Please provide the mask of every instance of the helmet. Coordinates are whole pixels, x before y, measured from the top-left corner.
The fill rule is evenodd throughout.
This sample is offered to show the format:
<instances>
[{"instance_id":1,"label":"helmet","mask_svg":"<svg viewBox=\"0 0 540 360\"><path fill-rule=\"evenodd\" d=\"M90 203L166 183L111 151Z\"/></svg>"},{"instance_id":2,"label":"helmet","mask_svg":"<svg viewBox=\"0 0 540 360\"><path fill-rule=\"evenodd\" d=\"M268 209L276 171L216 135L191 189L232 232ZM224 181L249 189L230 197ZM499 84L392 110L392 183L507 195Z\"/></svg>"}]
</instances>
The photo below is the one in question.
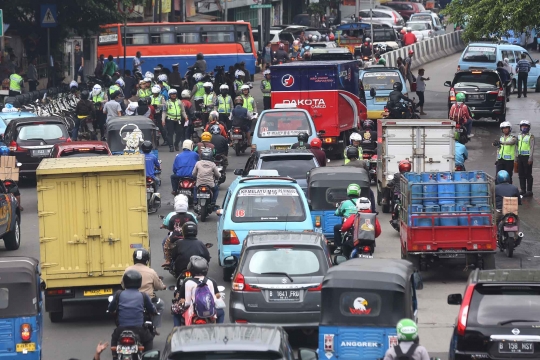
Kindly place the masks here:
<instances>
[{"instance_id":1,"label":"helmet","mask_svg":"<svg viewBox=\"0 0 540 360\"><path fill-rule=\"evenodd\" d=\"M405 34L406 32L405 28L402 28L400 32L401 34Z\"/></svg>"},{"instance_id":2,"label":"helmet","mask_svg":"<svg viewBox=\"0 0 540 360\"><path fill-rule=\"evenodd\" d=\"M205 82L203 85L204 88L210 88L212 91L213 87L213 84L210 82Z\"/></svg>"},{"instance_id":3,"label":"helmet","mask_svg":"<svg viewBox=\"0 0 540 360\"><path fill-rule=\"evenodd\" d=\"M159 94L161 91L161 89L159 85L154 85L151 90L153 94Z\"/></svg>"},{"instance_id":4,"label":"helmet","mask_svg":"<svg viewBox=\"0 0 540 360\"><path fill-rule=\"evenodd\" d=\"M99 95L102 91L102 87L98 84L94 85L94 86L92 90L92 94L95 96Z\"/></svg>"},{"instance_id":5,"label":"helmet","mask_svg":"<svg viewBox=\"0 0 540 360\"><path fill-rule=\"evenodd\" d=\"M147 78L152 79L154 78L154 74L152 72L148 71L146 72L144 77Z\"/></svg>"},{"instance_id":6,"label":"helmet","mask_svg":"<svg viewBox=\"0 0 540 360\"><path fill-rule=\"evenodd\" d=\"M223 93L224 91L227 92L229 91L229 89L228 85L224 84L222 85L221 85L219 89L221 90L219 91Z\"/></svg>"},{"instance_id":7,"label":"helmet","mask_svg":"<svg viewBox=\"0 0 540 360\"><path fill-rule=\"evenodd\" d=\"M309 136L308 134L304 132L300 132L297 136L298 141L301 142L307 142L309 140Z\"/></svg>"},{"instance_id":8,"label":"helmet","mask_svg":"<svg viewBox=\"0 0 540 360\"><path fill-rule=\"evenodd\" d=\"M312 41L313 37L313 35L311 34L308 35L308 40L311 41Z\"/></svg>"},{"instance_id":9,"label":"helmet","mask_svg":"<svg viewBox=\"0 0 540 360\"><path fill-rule=\"evenodd\" d=\"M120 78L121 79L117 79L115 83L119 85L119 86L123 88L125 86L125 82Z\"/></svg>"},{"instance_id":10,"label":"helmet","mask_svg":"<svg viewBox=\"0 0 540 360\"><path fill-rule=\"evenodd\" d=\"M465 94L464 94L460 92L456 94L456 101L462 103L465 101Z\"/></svg>"},{"instance_id":11,"label":"helmet","mask_svg":"<svg viewBox=\"0 0 540 360\"><path fill-rule=\"evenodd\" d=\"M250 86L246 84L245 84L241 86L241 91L248 90L248 91L250 90Z\"/></svg>"},{"instance_id":12,"label":"helmet","mask_svg":"<svg viewBox=\"0 0 540 360\"><path fill-rule=\"evenodd\" d=\"M141 151L142 149L143 153L147 154L151 152L153 148L151 141L147 140L146 140L142 143L141 147Z\"/></svg>"},{"instance_id":13,"label":"helmet","mask_svg":"<svg viewBox=\"0 0 540 360\"><path fill-rule=\"evenodd\" d=\"M500 124L500 129L509 128L510 128L510 132L512 130L512 126L510 122L505 121L501 123Z\"/></svg>"},{"instance_id":14,"label":"helmet","mask_svg":"<svg viewBox=\"0 0 540 360\"><path fill-rule=\"evenodd\" d=\"M193 142L190 140L184 140L182 144L182 148L184 149L193 150Z\"/></svg>"},{"instance_id":15,"label":"helmet","mask_svg":"<svg viewBox=\"0 0 540 360\"><path fill-rule=\"evenodd\" d=\"M241 96L237 96L234 100L235 105L236 104L243 105L244 100L243 99Z\"/></svg>"},{"instance_id":16,"label":"helmet","mask_svg":"<svg viewBox=\"0 0 540 360\"><path fill-rule=\"evenodd\" d=\"M142 80L146 83L150 83L152 82L152 78L146 77Z\"/></svg>"},{"instance_id":17,"label":"helmet","mask_svg":"<svg viewBox=\"0 0 540 360\"><path fill-rule=\"evenodd\" d=\"M365 119L362 125L363 129L366 130L370 129L371 130L373 129L374 123L372 120L368 119L366 121Z\"/></svg>"},{"instance_id":18,"label":"helmet","mask_svg":"<svg viewBox=\"0 0 540 360\"><path fill-rule=\"evenodd\" d=\"M364 197L360 197L356 203L356 208L358 212L359 212L372 209L371 208L371 203L369 199Z\"/></svg>"},{"instance_id":19,"label":"helmet","mask_svg":"<svg viewBox=\"0 0 540 360\"><path fill-rule=\"evenodd\" d=\"M399 341L415 341L418 337L418 328L416 324L413 320L405 318L399 321L396 327L397 332Z\"/></svg>"},{"instance_id":20,"label":"helmet","mask_svg":"<svg viewBox=\"0 0 540 360\"><path fill-rule=\"evenodd\" d=\"M319 138L315 138L311 140L310 144L311 148L320 149L322 146L322 142Z\"/></svg>"},{"instance_id":21,"label":"helmet","mask_svg":"<svg viewBox=\"0 0 540 360\"><path fill-rule=\"evenodd\" d=\"M284 44L283 43L279 43L279 49L284 49Z\"/></svg>"},{"instance_id":22,"label":"helmet","mask_svg":"<svg viewBox=\"0 0 540 360\"><path fill-rule=\"evenodd\" d=\"M359 151L357 147L351 146L352 147L348 147L346 151L346 155L347 159L355 159L359 158Z\"/></svg>"},{"instance_id":23,"label":"helmet","mask_svg":"<svg viewBox=\"0 0 540 360\"><path fill-rule=\"evenodd\" d=\"M173 88L171 88L170 90L169 88L168 95L171 96L173 94L177 94L177 90Z\"/></svg>"},{"instance_id":24,"label":"helmet","mask_svg":"<svg viewBox=\"0 0 540 360\"><path fill-rule=\"evenodd\" d=\"M236 70L235 75L236 79L237 78L241 76L245 76L245 73L241 70Z\"/></svg>"},{"instance_id":25,"label":"helmet","mask_svg":"<svg viewBox=\"0 0 540 360\"><path fill-rule=\"evenodd\" d=\"M414 53L414 52L411 48L408 52L409 55L413 55Z\"/></svg>"},{"instance_id":26,"label":"helmet","mask_svg":"<svg viewBox=\"0 0 540 360\"><path fill-rule=\"evenodd\" d=\"M191 221L187 221L189 222L184 223L182 227L182 233L184 237L184 238L195 237L196 237L198 232L197 225L197 224Z\"/></svg>"},{"instance_id":27,"label":"helmet","mask_svg":"<svg viewBox=\"0 0 540 360\"><path fill-rule=\"evenodd\" d=\"M138 101L138 105L139 107L143 106L147 106L148 105L148 101L147 98L140 98Z\"/></svg>"},{"instance_id":28,"label":"helmet","mask_svg":"<svg viewBox=\"0 0 540 360\"><path fill-rule=\"evenodd\" d=\"M89 92L87 90L83 90L80 95L82 100L88 100L89 96Z\"/></svg>"},{"instance_id":29,"label":"helmet","mask_svg":"<svg viewBox=\"0 0 540 360\"><path fill-rule=\"evenodd\" d=\"M271 74L270 69L269 71L268 69L264 71L263 74L264 76L269 75Z\"/></svg>"},{"instance_id":30,"label":"helmet","mask_svg":"<svg viewBox=\"0 0 540 360\"><path fill-rule=\"evenodd\" d=\"M402 91L403 87L403 84L400 82L395 82L393 85L393 90L398 91Z\"/></svg>"},{"instance_id":31,"label":"helmet","mask_svg":"<svg viewBox=\"0 0 540 360\"><path fill-rule=\"evenodd\" d=\"M178 213L184 213L188 211L189 203L187 196L180 194L181 195L177 195L174 199L174 211Z\"/></svg>"},{"instance_id":32,"label":"helmet","mask_svg":"<svg viewBox=\"0 0 540 360\"><path fill-rule=\"evenodd\" d=\"M162 82L166 82L168 79L167 75L165 74L161 74L158 76L158 80Z\"/></svg>"},{"instance_id":33,"label":"helmet","mask_svg":"<svg viewBox=\"0 0 540 360\"><path fill-rule=\"evenodd\" d=\"M360 193L361 189L359 185L355 184L349 184L347 188L347 196L360 196Z\"/></svg>"},{"instance_id":34,"label":"helmet","mask_svg":"<svg viewBox=\"0 0 540 360\"><path fill-rule=\"evenodd\" d=\"M187 99L191 98L191 91L189 90L183 90L181 93L182 100L183 99Z\"/></svg>"},{"instance_id":35,"label":"helmet","mask_svg":"<svg viewBox=\"0 0 540 360\"><path fill-rule=\"evenodd\" d=\"M207 142L211 141L212 137L212 134L208 132L207 133L206 131L202 133L201 137L201 141Z\"/></svg>"},{"instance_id":36,"label":"helmet","mask_svg":"<svg viewBox=\"0 0 540 360\"><path fill-rule=\"evenodd\" d=\"M133 260L134 264L141 263L146 265L150 260L150 254L146 249L142 248L143 249L138 249L134 251L133 256Z\"/></svg>"},{"instance_id":37,"label":"helmet","mask_svg":"<svg viewBox=\"0 0 540 360\"><path fill-rule=\"evenodd\" d=\"M196 79L194 80L198 82L202 80L203 76L201 73L197 73L193 75L193 78Z\"/></svg>"},{"instance_id":38,"label":"helmet","mask_svg":"<svg viewBox=\"0 0 540 360\"><path fill-rule=\"evenodd\" d=\"M71 81L69 87L70 85L70 89L77 88L78 88L78 83L75 81Z\"/></svg>"},{"instance_id":39,"label":"helmet","mask_svg":"<svg viewBox=\"0 0 540 360\"><path fill-rule=\"evenodd\" d=\"M403 173L410 172L412 168L411 162L408 160L401 160L398 165L399 171L401 173Z\"/></svg>"},{"instance_id":40,"label":"helmet","mask_svg":"<svg viewBox=\"0 0 540 360\"><path fill-rule=\"evenodd\" d=\"M317 42L319 39L317 35L313 35L312 37L312 41L315 42Z\"/></svg>"},{"instance_id":41,"label":"helmet","mask_svg":"<svg viewBox=\"0 0 540 360\"><path fill-rule=\"evenodd\" d=\"M214 110L215 111L211 111L209 115L209 121L215 121L213 120L217 121L219 118L219 114L218 112Z\"/></svg>"},{"instance_id":42,"label":"helmet","mask_svg":"<svg viewBox=\"0 0 540 360\"><path fill-rule=\"evenodd\" d=\"M190 261L187 267L187 270L191 272L193 276L207 275L209 266L208 267L208 263L206 259L200 256L195 255L190 257Z\"/></svg>"},{"instance_id":43,"label":"helmet","mask_svg":"<svg viewBox=\"0 0 540 360\"><path fill-rule=\"evenodd\" d=\"M138 271L134 270L129 270L124 273L122 281L125 289L138 289L141 287L142 283L142 276Z\"/></svg>"},{"instance_id":44,"label":"helmet","mask_svg":"<svg viewBox=\"0 0 540 360\"><path fill-rule=\"evenodd\" d=\"M510 181L510 177L509 173L505 170L500 170L497 174L496 181L497 179L497 183L505 183Z\"/></svg>"},{"instance_id":45,"label":"helmet","mask_svg":"<svg viewBox=\"0 0 540 360\"><path fill-rule=\"evenodd\" d=\"M353 141L361 141L362 139L361 135L355 132L350 135L350 142L352 145Z\"/></svg>"},{"instance_id":46,"label":"helmet","mask_svg":"<svg viewBox=\"0 0 540 360\"><path fill-rule=\"evenodd\" d=\"M204 55L203 53L199 53L196 55L196 59L198 60L202 60L204 59Z\"/></svg>"},{"instance_id":47,"label":"helmet","mask_svg":"<svg viewBox=\"0 0 540 360\"><path fill-rule=\"evenodd\" d=\"M529 133L530 129L531 126L530 121L526 120L522 120L519 125L522 133L525 134Z\"/></svg>"},{"instance_id":48,"label":"helmet","mask_svg":"<svg viewBox=\"0 0 540 360\"><path fill-rule=\"evenodd\" d=\"M220 129L219 125L213 125L209 128L209 132L213 135L219 135L221 133L221 129Z\"/></svg>"},{"instance_id":49,"label":"helmet","mask_svg":"<svg viewBox=\"0 0 540 360\"><path fill-rule=\"evenodd\" d=\"M530 128L531 124L530 121L526 120L521 120L519 124L520 128L522 126L529 126Z\"/></svg>"},{"instance_id":50,"label":"helmet","mask_svg":"<svg viewBox=\"0 0 540 360\"><path fill-rule=\"evenodd\" d=\"M211 161L211 163L214 159L213 155L213 151L207 151L211 149L209 148L205 148L204 151L201 152L201 160Z\"/></svg>"}]
</instances>

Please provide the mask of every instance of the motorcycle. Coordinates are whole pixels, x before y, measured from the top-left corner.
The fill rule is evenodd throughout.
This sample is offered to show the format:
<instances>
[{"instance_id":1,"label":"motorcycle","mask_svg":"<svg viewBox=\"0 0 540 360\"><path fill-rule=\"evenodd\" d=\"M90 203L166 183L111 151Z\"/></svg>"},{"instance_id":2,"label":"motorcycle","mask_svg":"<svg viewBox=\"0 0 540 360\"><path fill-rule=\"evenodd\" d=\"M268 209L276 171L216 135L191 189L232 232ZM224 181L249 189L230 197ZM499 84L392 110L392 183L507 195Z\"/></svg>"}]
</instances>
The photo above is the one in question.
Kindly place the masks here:
<instances>
[{"instance_id":1,"label":"motorcycle","mask_svg":"<svg viewBox=\"0 0 540 360\"><path fill-rule=\"evenodd\" d=\"M197 189L197 195L198 203L196 207L194 208L195 212L201 216L201 222L205 222L208 215L210 215L214 210L215 204L212 200L213 194L213 190L209 186L205 185L199 185Z\"/></svg>"},{"instance_id":2,"label":"motorcycle","mask_svg":"<svg viewBox=\"0 0 540 360\"><path fill-rule=\"evenodd\" d=\"M497 240L498 246L501 252L505 251L507 257L513 257L513 252L515 247L519 246L524 235L522 232L519 232L519 218L517 214L511 212L504 215L500 221L498 225Z\"/></svg>"},{"instance_id":3,"label":"motorcycle","mask_svg":"<svg viewBox=\"0 0 540 360\"><path fill-rule=\"evenodd\" d=\"M465 166L463 165L455 165L455 171L466 171Z\"/></svg>"},{"instance_id":4,"label":"motorcycle","mask_svg":"<svg viewBox=\"0 0 540 360\"><path fill-rule=\"evenodd\" d=\"M219 154L217 154L214 158L214 162L216 165L221 175L218 181L218 186L226 181L226 167L223 165L224 159L223 155Z\"/></svg>"},{"instance_id":5,"label":"motorcycle","mask_svg":"<svg viewBox=\"0 0 540 360\"><path fill-rule=\"evenodd\" d=\"M182 194L187 196L190 206L193 202L193 189L195 185L196 180L190 177L181 177L179 181L179 186L176 192L178 194Z\"/></svg>"},{"instance_id":6,"label":"motorcycle","mask_svg":"<svg viewBox=\"0 0 540 360\"><path fill-rule=\"evenodd\" d=\"M146 179L147 206L147 210L149 214L157 212L161 205L161 199L160 195L157 191L158 186L155 179L151 177L147 176ZM162 171L156 171L155 174L158 175Z\"/></svg>"},{"instance_id":7,"label":"motorcycle","mask_svg":"<svg viewBox=\"0 0 540 360\"><path fill-rule=\"evenodd\" d=\"M377 157L376 150L363 150L363 160L368 161L369 163L369 175L371 183L376 183L377 179Z\"/></svg>"},{"instance_id":8,"label":"motorcycle","mask_svg":"<svg viewBox=\"0 0 540 360\"><path fill-rule=\"evenodd\" d=\"M383 118L392 119L420 119L419 112L416 106L416 103L414 102L415 98L414 97L412 102L406 103L400 102L398 106L395 106L389 101L385 107L383 114Z\"/></svg>"},{"instance_id":9,"label":"motorcycle","mask_svg":"<svg viewBox=\"0 0 540 360\"><path fill-rule=\"evenodd\" d=\"M393 193L390 200L390 207L392 210L392 218L390 222L391 225L395 230L399 232L400 230L399 222L400 212L400 195L399 190L396 186L393 191Z\"/></svg>"},{"instance_id":10,"label":"motorcycle","mask_svg":"<svg viewBox=\"0 0 540 360\"><path fill-rule=\"evenodd\" d=\"M363 240L357 239L353 240L353 236L354 228L350 228L344 235L343 244L345 244L344 249L348 248L352 248L352 250L348 256L344 252L344 254L348 259L359 258L373 258L374 246L374 241L367 240L361 241Z\"/></svg>"},{"instance_id":11,"label":"motorcycle","mask_svg":"<svg viewBox=\"0 0 540 360\"><path fill-rule=\"evenodd\" d=\"M236 156L240 156L240 152L245 153L246 150L248 146L247 135L240 127L232 127L230 131L230 138L232 142L233 148L234 146Z\"/></svg>"},{"instance_id":12,"label":"motorcycle","mask_svg":"<svg viewBox=\"0 0 540 360\"><path fill-rule=\"evenodd\" d=\"M168 271L174 278L178 280L177 282L180 286L184 284L185 279L192 277L192 273L185 269L181 271L177 271L175 268L174 263L175 265L174 258L170 266L167 266L163 268ZM205 243L205 247L209 249L209 248L213 247L213 244L209 243ZM176 244L178 242L184 240L182 239L178 239L172 244ZM175 286L171 287L168 288L172 290L176 290Z\"/></svg>"}]
</instances>

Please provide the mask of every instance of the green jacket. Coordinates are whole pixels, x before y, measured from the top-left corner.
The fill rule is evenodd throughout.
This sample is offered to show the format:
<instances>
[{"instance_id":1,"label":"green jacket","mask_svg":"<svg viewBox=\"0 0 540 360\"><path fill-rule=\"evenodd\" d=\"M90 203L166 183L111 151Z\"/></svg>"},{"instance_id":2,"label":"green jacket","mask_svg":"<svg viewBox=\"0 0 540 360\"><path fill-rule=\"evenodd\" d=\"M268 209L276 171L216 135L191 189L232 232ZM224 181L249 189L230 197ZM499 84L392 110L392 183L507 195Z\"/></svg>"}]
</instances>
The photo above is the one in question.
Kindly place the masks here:
<instances>
[{"instance_id":1,"label":"green jacket","mask_svg":"<svg viewBox=\"0 0 540 360\"><path fill-rule=\"evenodd\" d=\"M337 216L346 217L346 218L353 214L357 213L356 205L359 198L355 198L353 199L348 199L341 202L340 206L336 209L335 214Z\"/></svg>"}]
</instances>

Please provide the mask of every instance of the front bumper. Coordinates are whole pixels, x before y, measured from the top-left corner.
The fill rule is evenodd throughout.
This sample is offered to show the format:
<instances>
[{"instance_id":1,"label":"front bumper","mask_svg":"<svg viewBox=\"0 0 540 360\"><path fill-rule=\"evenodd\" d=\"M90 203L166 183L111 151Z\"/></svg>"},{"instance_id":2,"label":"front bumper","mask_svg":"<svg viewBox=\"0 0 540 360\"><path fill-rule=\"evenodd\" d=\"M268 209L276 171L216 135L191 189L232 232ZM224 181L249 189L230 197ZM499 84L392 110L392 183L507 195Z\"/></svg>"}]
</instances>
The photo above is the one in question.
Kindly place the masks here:
<instances>
[{"instance_id":1,"label":"front bumper","mask_svg":"<svg viewBox=\"0 0 540 360\"><path fill-rule=\"evenodd\" d=\"M281 326L288 329L297 329L318 328L320 317L320 311L312 312L248 312L242 303L236 302L231 302L230 306L229 315L230 322L234 323L238 320L244 320L251 324L255 324L268 325L268 324Z\"/></svg>"}]
</instances>

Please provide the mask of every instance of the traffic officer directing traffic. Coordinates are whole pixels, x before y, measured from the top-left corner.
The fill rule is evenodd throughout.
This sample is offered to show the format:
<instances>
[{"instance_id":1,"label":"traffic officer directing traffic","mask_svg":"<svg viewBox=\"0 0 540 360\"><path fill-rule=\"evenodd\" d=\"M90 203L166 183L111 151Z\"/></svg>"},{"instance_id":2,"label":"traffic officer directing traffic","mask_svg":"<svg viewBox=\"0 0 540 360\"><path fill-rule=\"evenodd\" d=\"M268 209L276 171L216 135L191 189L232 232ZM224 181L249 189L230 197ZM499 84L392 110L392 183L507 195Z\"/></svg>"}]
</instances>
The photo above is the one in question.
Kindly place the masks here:
<instances>
[{"instance_id":1,"label":"traffic officer directing traffic","mask_svg":"<svg viewBox=\"0 0 540 360\"><path fill-rule=\"evenodd\" d=\"M270 84L271 75L270 70L265 70L263 74L265 78L261 81L260 87L263 94L263 100L264 110L271 109L271 82Z\"/></svg>"},{"instance_id":2,"label":"traffic officer directing traffic","mask_svg":"<svg viewBox=\"0 0 540 360\"><path fill-rule=\"evenodd\" d=\"M517 153L517 157L516 161L518 165L518 170L521 192L519 193L525 197L531 197L533 194L532 190L533 180L532 171L534 146L535 140L534 135L530 134L531 123L527 120L522 120L520 123L521 134L518 135Z\"/></svg>"},{"instance_id":3,"label":"traffic officer directing traffic","mask_svg":"<svg viewBox=\"0 0 540 360\"><path fill-rule=\"evenodd\" d=\"M243 103L243 107L247 109L248 113L251 115L255 113L257 113L257 106L255 101L253 97L249 94L250 90L250 86L245 84L241 87Z\"/></svg>"},{"instance_id":4,"label":"traffic officer directing traffic","mask_svg":"<svg viewBox=\"0 0 540 360\"><path fill-rule=\"evenodd\" d=\"M154 85L151 90L152 91L152 95L150 99L150 105L154 107L155 113L155 119L161 118L163 112L167 107L165 96L161 95L161 87L158 85ZM163 137L164 141L163 145L168 145L167 134L165 129L163 125L160 121L155 121Z\"/></svg>"},{"instance_id":5,"label":"traffic officer directing traffic","mask_svg":"<svg viewBox=\"0 0 540 360\"><path fill-rule=\"evenodd\" d=\"M227 130L230 130L231 126L231 121L230 117L231 117L230 113L233 108L232 98L229 94L229 86L225 84L220 86L220 93L217 97L216 106L217 104L217 110L219 114L219 122L227 125Z\"/></svg>"},{"instance_id":6,"label":"traffic officer directing traffic","mask_svg":"<svg viewBox=\"0 0 540 360\"><path fill-rule=\"evenodd\" d=\"M22 76L21 75L23 71L22 67L18 67L15 73L11 74L9 80L10 80L9 91L9 96L16 96L21 94L22 93L22 89L24 85L24 80Z\"/></svg>"},{"instance_id":7,"label":"traffic officer directing traffic","mask_svg":"<svg viewBox=\"0 0 540 360\"><path fill-rule=\"evenodd\" d=\"M170 89L168 93L170 98L166 103L166 111L163 112L162 117L162 125L166 127L168 139L167 140L170 152L174 152L174 149L179 152L179 143L184 140L185 134L186 133L185 128L189 126L189 122L183 102L177 98L177 91L174 89Z\"/></svg>"},{"instance_id":8,"label":"traffic officer directing traffic","mask_svg":"<svg viewBox=\"0 0 540 360\"><path fill-rule=\"evenodd\" d=\"M205 127L208 122L209 113L214 110L216 99L215 93L213 91L213 84L210 82L205 82L203 85L204 90L202 106L203 120L203 127L204 125Z\"/></svg>"},{"instance_id":9,"label":"traffic officer directing traffic","mask_svg":"<svg viewBox=\"0 0 540 360\"><path fill-rule=\"evenodd\" d=\"M496 174L501 170L506 170L509 175L509 183L512 184L512 179L516 149L517 138L511 134L511 124L505 121L500 124L502 135L499 140L493 142L493 146L499 147L498 152L496 164Z\"/></svg>"},{"instance_id":10,"label":"traffic officer directing traffic","mask_svg":"<svg viewBox=\"0 0 540 360\"><path fill-rule=\"evenodd\" d=\"M236 96L240 96L242 93L242 87L244 84L244 80L245 74L244 72L240 70L236 70L235 72L235 76L236 80L234 82L234 88L235 94Z\"/></svg>"}]
</instances>

